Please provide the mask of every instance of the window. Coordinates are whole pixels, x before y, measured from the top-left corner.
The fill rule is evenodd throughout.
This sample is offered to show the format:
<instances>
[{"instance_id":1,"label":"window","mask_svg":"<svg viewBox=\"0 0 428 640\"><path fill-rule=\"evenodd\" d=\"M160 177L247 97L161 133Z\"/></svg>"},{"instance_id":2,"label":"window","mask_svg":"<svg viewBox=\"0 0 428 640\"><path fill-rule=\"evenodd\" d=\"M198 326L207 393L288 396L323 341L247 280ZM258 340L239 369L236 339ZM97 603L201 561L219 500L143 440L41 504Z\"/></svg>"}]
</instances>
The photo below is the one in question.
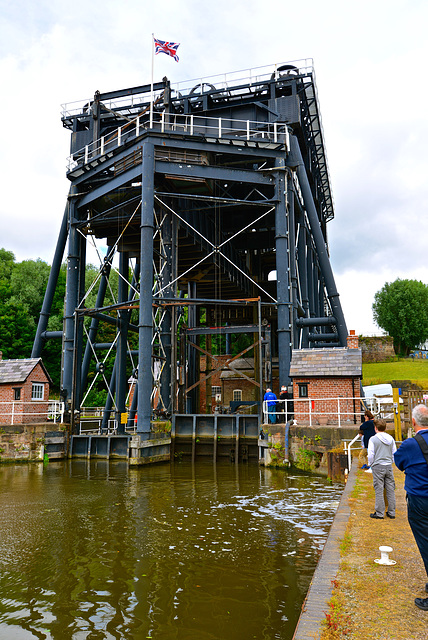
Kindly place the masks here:
<instances>
[{"instance_id":1,"label":"window","mask_svg":"<svg viewBox=\"0 0 428 640\"><path fill-rule=\"evenodd\" d=\"M308 396L308 385L306 384L300 384L298 385L299 389L299 397L302 398L307 398Z\"/></svg>"},{"instance_id":2,"label":"window","mask_svg":"<svg viewBox=\"0 0 428 640\"><path fill-rule=\"evenodd\" d=\"M32 383L32 395L31 397L32 401L37 400L43 400L44 398L44 385L41 383Z\"/></svg>"},{"instance_id":3,"label":"window","mask_svg":"<svg viewBox=\"0 0 428 640\"><path fill-rule=\"evenodd\" d=\"M221 395L221 387L219 386L214 386L213 384L212 389L212 397L215 397L217 395Z\"/></svg>"},{"instance_id":4,"label":"window","mask_svg":"<svg viewBox=\"0 0 428 640\"><path fill-rule=\"evenodd\" d=\"M233 401L242 401L242 390L240 389L235 389L237 390L233 390Z\"/></svg>"},{"instance_id":5,"label":"window","mask_svg":"<svg viewBox=\"0 0 428 640\"><path fill-rule=\"evenodd\" d=\"M18 401L21 400L21 388L13 388L13 396L14 401Z\"/></svg>"}]
</instances>

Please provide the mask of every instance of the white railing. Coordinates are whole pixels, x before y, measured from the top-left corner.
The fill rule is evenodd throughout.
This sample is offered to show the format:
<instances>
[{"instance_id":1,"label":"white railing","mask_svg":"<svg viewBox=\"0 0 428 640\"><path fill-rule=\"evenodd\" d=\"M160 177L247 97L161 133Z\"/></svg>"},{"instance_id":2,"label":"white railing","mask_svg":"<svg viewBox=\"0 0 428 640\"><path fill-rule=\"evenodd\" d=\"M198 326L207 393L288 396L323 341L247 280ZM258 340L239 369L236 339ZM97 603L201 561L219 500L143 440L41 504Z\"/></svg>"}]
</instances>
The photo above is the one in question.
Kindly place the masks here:
<instances>
[{"instance_id":1,"label":"white railing","mask_svg":"<svg viewBox=\"0 0 428 640\"><path fill-rule=\"evenodd\" d=\"M310 425L331 423L340 427L345 423L354 423L354 417L358 416L358 421L368 405L373 414L379 415L381 411L381 404L377 398L354 397L329 397L327 398L298 398L287 400L277 400L271 405L269 400L263 402L263 417L264 423L286 422L290 419L294 419L298 422ZM290 409L291 402L294 409Z\"/></svg>"},{"instance_id":2,"label":"white railing","mask_svg":"<svg viewBox=\"0 0 428 640\"><path fill-rule=\"evenodd\" d=\"M64 410L64 403L54 400L35 402L14 401L4 401L0 402L0 424L10 424L8 425L24 424L35 421L34 419L39 417L40 422L51 421L55 424L58 422L63 422ZM34 407L40 405L40 410ZM27 410L31 407L31 410Z\"/></svg>"},{"instance_id":3,"label":"white railing","mask_svg":"<svg viewBox=\"0 0 428 640\"><path fill-rule=\"evenodd\" d=\"M311 74L314 78L313 62L311 58L289 61L258 67L191 79L170 84L173 99L190 96L197 98L200 93L204 93L204 86L213 87L220 91L230 91L234 87L247 84L251 87L269 80L273 77L277 80L281 73L280 68L287 64L297 68L300 75ZM102 101L103 105L112 110L133 108L137 109L141 104L150 100L150 91L140 93ZM90 110L93 98L87 98L61 105L61 114L63 119L81 114ZM162 96L162 91L154 91L154 101Z\"/></svg>"},{"instance_id":4,"label":"white railing","mask_svg":"<svg viewBox=\"0 0 428 640\"><path fill-rule=\"evenodd\" d=\"M102 428L104 409L104 407L82 407L81 409L79 421L79 432L81 435L92 434L100 435L102 431L107 434L116 434L118 431L118 425L115 417L109 418L107 422L107 428ZM136 425L134 419L132 427L126 423L125 428L125 433L131 434L136 432ZM116 410L112 408L110 413L114 416Z\"/></svg>"},{"instance_id":5,"label":"white railing","mask_svg":"<svg viewBox=\"0 0 428 640\"><path fill-rule=\"evenodd\" d=\"M106 155L133 139L138 137L142 132L149 129L162 132L171 132L192 135L201 135L218 139L229 139L239 145L244 141L253 141L285 144L288 152L289 148L289 133L286 124L226 118L219 118L180 114L170 114L163 112L159 114L138 116L108 135L100 138L76 151L67 158L67 171L71 171L81 165L85 165L97 159L105 159Z\"/></svg>"}]
</instances>

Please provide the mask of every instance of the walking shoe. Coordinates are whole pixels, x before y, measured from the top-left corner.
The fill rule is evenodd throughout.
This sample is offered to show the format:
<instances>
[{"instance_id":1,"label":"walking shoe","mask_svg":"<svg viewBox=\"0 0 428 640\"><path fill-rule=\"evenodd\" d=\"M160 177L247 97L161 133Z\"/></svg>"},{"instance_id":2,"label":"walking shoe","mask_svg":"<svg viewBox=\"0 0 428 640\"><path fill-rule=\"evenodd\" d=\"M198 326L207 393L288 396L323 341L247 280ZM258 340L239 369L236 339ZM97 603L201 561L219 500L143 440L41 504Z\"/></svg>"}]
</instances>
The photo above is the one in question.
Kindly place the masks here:
<instances>
[{"instance_id":1,"label":"walking shoe","mask_svg":"<svg viewBox=\"0 0 428 640\"><path fill-rule=\"evenodd\" d=\"M415 598L415 605L419 608L425 611L428 611L428 598L424 599L420 598Z\"/></svg>"},{"instance_id":2,"label":"walking shoe","mask_svg":"<svg viewBox=\"0 0 428 640\"><path fill-rule=\"evenodd\" d=\"M370 518L377 519L384 519L384 517L383 516L379 516L375 513L371 513L370 516Z\"/></svg>"},{"instance_id":3,"label":"walking shoe","mask_svg":"<svg viewBox=\"0 0 428 640\"><path fill-rule=\"evenodd\" d=\"M362 470L367 469L369 468L367 464L363 464L361 467Z\"/></svg>"},{"instance_id":4,"label":"walking shoe","mask_svg":"<svg viewBox=\"0 0 428 640\"><path fill-rule=\"evenodd\" d=\"M391 515L387 512L386 511L386 516L391 519L395 519L395 515Z\"/></svg>"}]
</instances>

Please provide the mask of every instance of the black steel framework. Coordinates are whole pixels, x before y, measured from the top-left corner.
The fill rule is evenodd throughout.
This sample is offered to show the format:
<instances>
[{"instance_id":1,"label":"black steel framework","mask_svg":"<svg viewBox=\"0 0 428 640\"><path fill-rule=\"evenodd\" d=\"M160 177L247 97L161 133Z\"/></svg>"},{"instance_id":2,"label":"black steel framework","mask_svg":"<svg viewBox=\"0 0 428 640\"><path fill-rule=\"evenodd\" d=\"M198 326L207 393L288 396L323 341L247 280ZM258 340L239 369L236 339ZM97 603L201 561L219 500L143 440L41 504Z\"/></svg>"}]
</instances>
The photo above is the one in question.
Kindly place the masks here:
<instances>
[{"instance_id":1,"label":"black steel framework","mask_svg":"<svg viewBox=\"0 0 428 640\"><path fill-rule=\"evenodd\" d=\"M88 388L88 374L104 377L107 354L115 353L114 372L105 382L108 391L103 426L114 410L118 432L124 432L129 372L138 380L128 418L129 425L137 415L137 433L149 435L154 406L168 413L198 412L199 353L209 354L212 334L240 333L246 325L254 338L255 381L261 393L266 380L264 360L278 355L280 384L288 384L291 349L300 347L346 345L347 331L328 255L326 225L334 213L313 69L310 64L283 64L249 73L173 87L166 78L151 89L150 85L106 93L95 92L94 99L63 111L62 122L71 132L71 152L67 174L71 186L32 355L39 356L45 339L63 337L62 391L72 422L78 414ZM50 333L46 330L55 285L68 238L67 280L63 334ZM109 246L101 259L98 276L89 288L85 281L87 243L97 248L99 243ZM111 324L116 338L107 344L96 343L100 323ZM118 282L113 305L103 305L114 271ZM87 308L86 299L95 286L97 293L95 307ZM268 349L262 336L267 325L271 336ZM129 335L136 334L138 347L130 348ZM204 349L197 348L202 334L207 335Z\"/></svg>"}]
</instances>

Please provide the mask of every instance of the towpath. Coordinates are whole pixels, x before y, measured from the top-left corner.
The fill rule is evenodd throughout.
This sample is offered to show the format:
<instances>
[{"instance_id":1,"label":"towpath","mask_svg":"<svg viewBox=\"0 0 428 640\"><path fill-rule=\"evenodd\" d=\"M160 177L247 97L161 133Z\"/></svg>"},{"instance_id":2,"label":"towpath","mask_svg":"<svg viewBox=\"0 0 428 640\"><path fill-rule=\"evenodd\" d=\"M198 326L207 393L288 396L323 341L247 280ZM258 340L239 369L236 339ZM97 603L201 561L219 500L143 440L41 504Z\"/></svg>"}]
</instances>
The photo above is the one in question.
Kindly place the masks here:
<instances>
[{"instance_id":1,"label":"towpath","mask_svg":"<svg viewBox=\"0 0 428 640\"><path fill-rule=\"evenodd\" d=\"M421 611L414 604L414 597L428 597L424 590L427 579L423 564L407 521L403 474L394 467L397 505L396 519L375 520L370 518L370 513L374 511L374 493L371 474L358 469L355 461L324 550L311 584L293 640L383 640L428 640L428 612ZM391 559L396 561L395 565L383 566L373 562L381 556L379 549L381 545L392 547ZM326 628L326 613L332 615L330 628Z\"/></svg>"}]
</instances>

